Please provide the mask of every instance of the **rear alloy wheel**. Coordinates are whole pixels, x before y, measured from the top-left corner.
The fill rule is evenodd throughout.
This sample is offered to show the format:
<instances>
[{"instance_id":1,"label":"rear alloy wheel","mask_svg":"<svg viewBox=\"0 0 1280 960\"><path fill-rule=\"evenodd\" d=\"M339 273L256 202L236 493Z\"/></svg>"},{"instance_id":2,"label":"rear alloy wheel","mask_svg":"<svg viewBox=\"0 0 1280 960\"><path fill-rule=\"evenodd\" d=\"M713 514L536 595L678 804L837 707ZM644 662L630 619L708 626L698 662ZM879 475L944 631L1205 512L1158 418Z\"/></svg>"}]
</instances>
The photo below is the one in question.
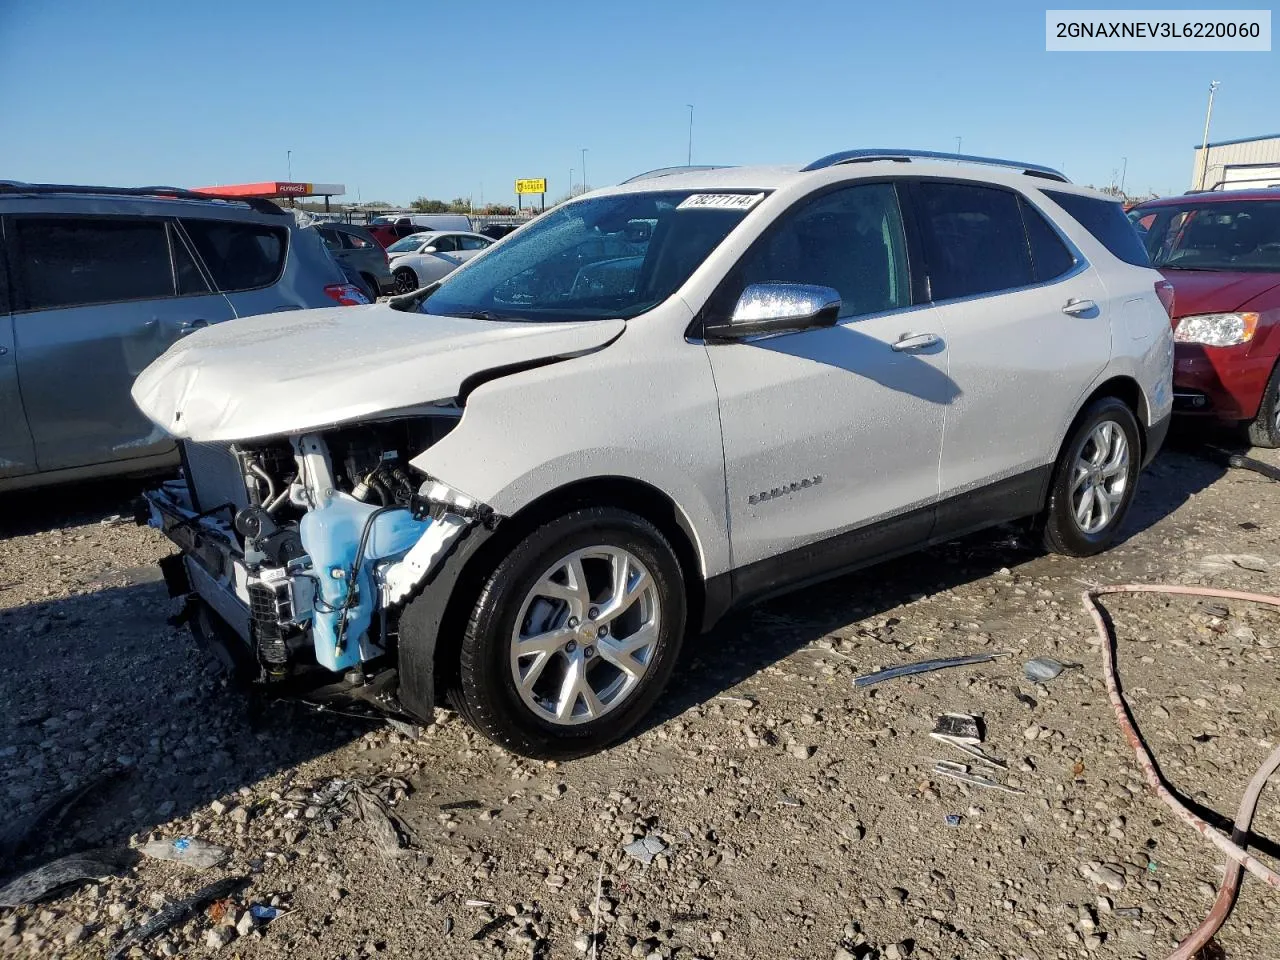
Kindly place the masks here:
<instances>
[{"instance_id":1,"label":"rear alloy wheel","mask_svg":"<svg viewBox=\"0 0 1280 960\"><path fill-rule=\"evenodd\" d=\"M1116 397L1103 397L1093 403L1078 420L1055 466L1048 504L1043 518L1045 547L1053 552L1076 556L1089 556L1104 550L1114 542L1132 500L1141 464L1141 440L1136 419L1130 408Z\"/></svg>"},{"instance_id":2,"label":"rear alloy wheel","mask_svg":"<svg viewBox=\"0 0 1280 960\"><path fill-rule=\"evenodd\" d=\"M647 712L671 674L684 631L686 599L679 564L663 534L638 515L612 508L582 509L538 528L515 547L489 578L476 603L463 640L457 689L449 697L466 718L499 745L526 756L566 759L600 749L622 738Z\"/></svg>"},{"instance_id":3,"label":"rear alloy wheel","mask_svg":"<svg viewBox=\"0 0 1280 960\"><path fill-rule=\"evenodd\" d=\"M1257 414L1253 420L1245 422L1248 439L1253 446L1264 448L1280 448L1280 362L1273 370L1265 388Z\"/></svg>"},{"instance_id":4,"label":"rear alloy wheel","mask_svg":"<svg viewBox=\"0 0 1280 960\"><path fill-rule=\"evenodd\" d=\"M411 268L405 267L397 269L394 274L395 285L397 294L406 294L411 293L420 288L419 281L417 275Z\"/></svg>"}]
</instances>

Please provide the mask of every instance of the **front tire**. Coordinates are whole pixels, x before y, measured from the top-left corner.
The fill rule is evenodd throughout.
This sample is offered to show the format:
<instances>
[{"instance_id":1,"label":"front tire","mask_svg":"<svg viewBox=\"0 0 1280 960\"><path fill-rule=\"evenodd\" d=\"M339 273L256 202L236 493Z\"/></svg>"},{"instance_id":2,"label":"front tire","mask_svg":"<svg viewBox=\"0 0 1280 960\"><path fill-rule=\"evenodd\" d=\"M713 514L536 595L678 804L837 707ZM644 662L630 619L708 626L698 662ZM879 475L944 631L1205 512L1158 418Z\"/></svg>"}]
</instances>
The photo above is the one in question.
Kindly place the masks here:
<instances>
[{"instance_id":1,"label":"front tire","mask_svg":"<svg viewBox=\"0 0 1280 960\"><path fill-rule=\"evenodd\" d=\"M1280 446L1280 362L1272 372L1265 388L1257 414L1253 420L1245 423L1246 431L1249 442L1256 447L1272 449Z\"/></svg>"},{"instance_id":2,"label":"front tire","mask_svg":"<svg viewBox=\"0 0 1280 960\"><path fill-rule=\"evenodd\" d=\"M581 509L543 525L521 541L490 575L480 592L463 636L456 686L448 692L451 703L473 725L500 746L528 757L566 759L599 750L622 739L650 709L671 676L685 630L686 600L680 566L666 537L646 519L617 508Z\"/></svg>"},{"instance_id":3,"label":"front tire","mask_svg":"<svg viewBox=\"0 0 1280 960\"><path fill-rule=\"evenodd\" d=\"M1108 548L1114 543L1133 499L1142 460L1141 437L1134 413L1125 403L1115 397L1102 397L1090 405L1078 419L1064 446L1054 469L1049 498L1042 520L1044 546L1051 552L1078 557L1092 556Z\"/></svg>"},{"instance_id":4,"label":"front tire","mask_svg":"<svg viewBox=\"0 0 1280 960\"><path fill-rule=\"evenodd\" d=\"M406 294L411 293L420 288L421 285L414 270L407 267L403 267L394 271L393 275L395 282L397 294Z\"/></svg>"}]
</instances>

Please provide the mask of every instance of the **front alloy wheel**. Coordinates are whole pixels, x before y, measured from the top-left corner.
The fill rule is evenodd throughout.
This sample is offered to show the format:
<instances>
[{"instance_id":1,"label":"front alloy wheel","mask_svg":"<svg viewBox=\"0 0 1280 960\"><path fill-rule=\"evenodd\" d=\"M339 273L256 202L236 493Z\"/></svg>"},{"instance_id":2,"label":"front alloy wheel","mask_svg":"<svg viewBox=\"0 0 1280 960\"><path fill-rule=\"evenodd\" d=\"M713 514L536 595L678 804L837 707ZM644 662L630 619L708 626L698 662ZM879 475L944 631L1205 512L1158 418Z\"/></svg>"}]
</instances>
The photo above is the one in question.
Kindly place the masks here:
<instances>
[{"instance_id":1,"label":"front alloy wheel","mask_svg":"<svg viewBox=\"0 0 1280 960\"><path fill-rule=\"evenodd\" d=\"M646 519L617 507L580 508L533 530L516 542L481 586L462 639L456 678L449 686L449 700L464 717L496 743L519 754L541 758L569 758L601 749L623 738L652 706L671 674L685 629L685 586L679 562L665 535Z\"/></svg>"},{"instance_id":2,"label":"front alloy wheel","mask_svg":"<svg viewBox=\"0 0 1280 960\"><path fill-rule=\"evenodd\" d=\"M648 670L660 632L661 605L654 582L645 566L627 550L615 546L599 545L576 551L552 564L525 597L510 641L510 664L514 681L523 703L550 723L570 725L596 720L619 707L635 693Z\"/></svg>"}]
</instances>

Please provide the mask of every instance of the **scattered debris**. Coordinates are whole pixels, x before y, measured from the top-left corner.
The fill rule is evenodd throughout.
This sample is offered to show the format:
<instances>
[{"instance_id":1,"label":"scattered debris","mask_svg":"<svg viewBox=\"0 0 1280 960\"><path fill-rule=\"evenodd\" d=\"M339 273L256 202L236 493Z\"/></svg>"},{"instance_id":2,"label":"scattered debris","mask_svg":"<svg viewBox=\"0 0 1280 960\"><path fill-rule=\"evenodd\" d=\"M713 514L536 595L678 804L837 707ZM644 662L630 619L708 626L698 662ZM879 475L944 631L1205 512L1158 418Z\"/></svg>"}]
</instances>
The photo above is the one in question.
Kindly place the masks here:
<instances>
[{"instance_id":1,"label":"scattered debris","mask_svg":"<svg viewBox=\"0 0 1280 960\"><path fill-rule=\"evenodd\" d=\"M469 907L488 908L493 907L494 905L493 901L478 899L468 899L464 901L465 905Z\"/></svg>"},{"instance_id":2,"label":"scattered debris","mask_svg":"<svg viewBox=\"0 0 1280 960\"><path fill-rule=\"evenodd\" d=\"M911 675L919 674L947 668L990 662L1002 657L1010 656L1009 652L995 652L926 660L884 669L871 674L855 677L853 682L855 687L863 687L886 680Z\"/></svg>"},{"instance_id":3,"label":"scattered debris","mask_svg":"<svg viewBox=\"0 0 1280 960\"><path fill-rule=\"evenodd\" d=\"M630 856L647 866L652 863L653 859L657 856L665 853L668 848L661 840L653 836L647 836L624 845L623 850Z\"/></svg>"},{"instance_id":4,"label":"scattered debris","mask_svg":"<svg viewBox=\"0 0 1280 960\"><path fill-rule=\"evenodd\" d=\"M150 841L139 848L140 852L150 858L181 863L199 869L207 869L218 866L226 860L229 854L227 849L199 838L187 837L179 837L172 840L162 840Z\"/></svg>"},{"instance_id":5,"label":"scattered debris","mask_svg":"<svg viewBox=\"0 0 1280 960\"><path fill-rule=\"evenodd\" d=\"M983 742L984 736L982 718L967 714L949 712L937 717L932 733L937 736L953 742L961 742L969 744L977 744Z\"/></svg>"},{"instance_id":6,"label":"scattered debris","mask_svg":"<svg viewBox=\"0 0 1280 960\"><path fill-rule=\"evenodd\" d=\"M443 811L480 809L484 806L480 801L472 799L458 801L439 804L439 809Z\"/></svg>"},{"instance_id":7,"label":"scattered debris","mask_svg":"<svg viewBox=\"0 0 1280 960\"><path fill-rule=\"evenodd\" d=\"M65 856L22 874L0 890L0 907L14 907L38 902L68 887L83 881L119 874L136 860L136 854L129 850L108 848Z\"/></svg>"},{"instance_id":8,"label":"scattered debris","mask_svg":"<svg viewBox=\"0 0 1280 960\"><path fill-rule=\"evenodd\" d=\"M936 733L930 733L932 738L941 742L948 744L973 759L988 766L998 769L1007 770L1007 765L1004 761L991 756L980 748L964 741Z\"/></svg>"},{"instance_id":9,"label":"scattered debris","mask_svg":"<svg viewBox=\"0 0 1280 960\"><path fill-rule=\"evenodd\" d=\"M778 795L778 802L780 806L789 807L799 807L803 806L803 802L798 798L786 793L782 793Z\"/></svg>"},{"instance_id":10,"label":"scattered debris","mask_svg":"<svg viewBox=\"0 0 1280 960\"><path fill-rule=\"evenodd\" d=\"M162 909L149 921L130 932L108 955L108 960L117 960L125 955L135 945L143 942L185 921L207 905L224 899L232 895L248 882L248 877L232 877L218 880L202 888L190 897L170 904Z\"/></svg>"},{"instance_id":11,"label":"scattered debris","mask_svg":"<svg viewBox=\"0 0 1280 960\"><path fill-rule=\"evenodd\" d=\"M962 820L962 816L955 814L949 814L945 816L945 823L951 827L960 827Z\"/></svg>"},{"instance_id":12,"label":"scattered debris","mask_svg":"<svg viewBox=\"0 0 1280 960\"><path fill-rule=\"evenodd\" d=\"M1027 661L1024 665L1024 675L1030 682L1044 684L1056 678L1066 669L1080 668L1084 665L1077 663L1063 663L1055 659L1046 657L1038 657Z\"/></svg>"},{"instance_id":13,"label":"scattered debris","mask_svg":"<svg viewBox=\"0 0 1280 960\"><path fill-rule=\"evenodd\" d=\"M355 800L356 812L368 829L371 838L381 854L388 859L401 858L412 855L407 831L401 822L390 813L385 803L369 789L361 785L356 785L351 792Z\"/></svg>"},{"instance_id":14,"label":"scattered debris","mask_svg":"<svg viewBox=\"0 0 1280 960\"><path fill-rule=\"evenodd\" d=\"M479 928L471 937L471 941L481 941L492 934L500 930L512 922L514 918L506 914L502 914L492 919Z\"/></svg>"},{"instance_id":15,"label":"scattered debris","mask_svg":"<svg viewBox=\"0 0 1280 960\"><path fill-rule=\"evenodd\" d=\"M1128 919L1141 919L1144 912L1142 907L1133 906L1135 907L1117 907L1113 911L1117 916Z\"/></svg>"},{"instance_id":16,"label":"scattered debris","mask_svg":"<svg viewBox=\"0 0 1280 960\"><path fill-rule=\"evenodd\" d=\"M935 774L944 777L972 786L1015 794L1022 794L1024 791L1001 784L984 776L972 773L967 765L948 761L937 761L932 769Z\"/></svg>"},{"instance_id":17,"label":"scattered debris","mask_svg":"<svg viewBox=\"0 0 1280 960\"><path fill-rule=\"evenodd\" d=\"M255 920L265 923L275 919L287 911L285 911L278 907L259 903L254 903L249 906L249 912Z\"/></svg>"},{"instance_id":18,"label":"scattered debris","mask_svg":"<svg viewBox=\"0 0 1280 960\"><path fill-rule=\"evenodd\" d=\"M1238 469L1246 469L1257 473L1272 480L1280 481L1280 469L1256 459L1239 454L1233 454L1228 457L1227 463L1230 467Z\"/></svg>"},{"instance_id":19,"label":"scattered debris","mask_svg":"<svg viewBox=\"0 0 1280 960\"><path fill-rule=\"evenodd\" d=\"M1271 561L1260 556L1243 554L1213 554L1202 557L1198 563L1196 573L1207 574L1229 572L1241 569L1253 572L1268 572L1272 567Z\"/></svg>"},{"instance_id":20,"label":"scattered debris","mask_svg":"<svg viewBox=\"0 0 1280 960\"><path fill-rule=\"evenodd\" d=\"M417 740L421 734L422 729L419 725L403 721L393 718L388 718L387 723L393 730L410 740Z\"/></svg>"}]
</instances>

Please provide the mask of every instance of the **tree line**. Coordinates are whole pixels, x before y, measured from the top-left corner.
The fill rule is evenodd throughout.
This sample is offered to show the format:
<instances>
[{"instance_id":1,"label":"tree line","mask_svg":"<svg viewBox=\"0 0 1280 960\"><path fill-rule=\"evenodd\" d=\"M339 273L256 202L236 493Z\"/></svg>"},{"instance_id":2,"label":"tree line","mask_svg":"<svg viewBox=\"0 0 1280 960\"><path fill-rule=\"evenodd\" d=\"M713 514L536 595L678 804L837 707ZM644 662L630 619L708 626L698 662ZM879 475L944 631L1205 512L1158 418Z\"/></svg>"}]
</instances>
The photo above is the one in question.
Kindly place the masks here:
<instances>
[{"instance_id":1,"label":"tree line","mask_svg":"<svg viewBox=\"0 0 1280 960\"><path fill-rule=\"evenodd\" d=\"M517 212L514 206L507 204L489 204L475 209L467 198L455 198L448 202L436 199L431 199L423 196L417 198L410 203L410 208L413 212L426 214L437 213L455 213L487 215L512 215Z\"/></svg>"}]
</instances>

